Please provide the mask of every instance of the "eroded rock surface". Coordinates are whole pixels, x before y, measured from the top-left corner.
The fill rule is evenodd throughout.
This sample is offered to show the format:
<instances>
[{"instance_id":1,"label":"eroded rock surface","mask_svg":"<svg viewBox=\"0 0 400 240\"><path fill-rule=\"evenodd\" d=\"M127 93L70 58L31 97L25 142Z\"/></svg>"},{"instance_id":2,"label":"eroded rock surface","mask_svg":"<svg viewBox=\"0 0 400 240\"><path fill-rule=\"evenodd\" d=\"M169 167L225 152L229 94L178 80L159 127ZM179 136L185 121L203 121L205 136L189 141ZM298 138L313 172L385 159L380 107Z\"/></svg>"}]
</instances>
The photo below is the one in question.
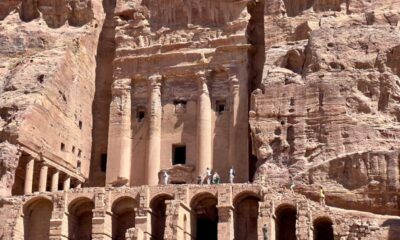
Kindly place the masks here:
<instances>
[{"instance_id":1,"label":"eroded rock surface","mask_svg":"<svg viewBox=\"0 0 400 240\"><path fill-rule=\"evenodd\" d=\"M250 123L252 131L253 151L258 157L260 166L255 177L257 181L280 185L286 183L289 176L294 177L299 191L312 198L318 198L318 186L324 186L328 196L326 201L335 206L385 213L398 214L399 164L398 146L399 122L399 99L400 87L398 52L400 41L400 33L397 21L399 3L390 1L371 4L366 1L295 1L272 1L266 4L266 27L266 60L263 77L262 89L253 92L250 114Z\"/></svg>"},{"instance_id":2,"label":"eroded rock surface","mask_svg":"<svg viewBox=\"0 0 400 240\"><path fill-rule=\"evenodd\" d=\"M81 180L88 177L91 146L92 102L95 89L95 73L97 44L104 15L100 3L87 1L3 1L0 5L4 20L0 22L0 142L6 141L20 147L22 159L28 153L36 157L40 161L52 160L54 168L60 168ZM14 186L15 194L21 194L24 180L25 160L19 162ZM39 171L39 164L37 164L35 172ZM76 171L78 164L80 170Z\"/></svg>"}]
</instances>

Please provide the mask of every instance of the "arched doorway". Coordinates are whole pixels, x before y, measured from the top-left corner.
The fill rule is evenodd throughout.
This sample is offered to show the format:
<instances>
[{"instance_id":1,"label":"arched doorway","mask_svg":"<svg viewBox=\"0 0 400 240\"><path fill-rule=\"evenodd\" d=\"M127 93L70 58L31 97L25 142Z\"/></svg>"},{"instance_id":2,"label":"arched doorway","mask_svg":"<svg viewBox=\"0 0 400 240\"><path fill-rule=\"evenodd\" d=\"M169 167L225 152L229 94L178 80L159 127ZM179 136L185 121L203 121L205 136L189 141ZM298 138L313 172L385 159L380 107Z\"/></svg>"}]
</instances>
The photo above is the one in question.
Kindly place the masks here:
<instances>
[{"instance_id":1,"label":"arched doorway","mask_svg":"<svg viewBox=\"0 0 400 240\"><path fill-rule=\"evenodd\" d=\"M70 203L69 207L68 228L69 239L74 240L90 240L92 237L92 222L94 205L93 201L87 198L81 198L77 199Z\"/></svg>"},{"instance_id":2,"label":"arched doorway","mask_svg":"<svg viewBox=\"0 0 400 240\"><path fill-rule=\"evenodd\" d=\"M171 196L167 195L163 195L153 199L150 204L150 206L152 210L151 222L152 236L152 240L162 240L164 239L164 235L166 223L166 205L165 201L173 199Z\"/></svg>"},{"instance_id":3,"label":"arched doorway","mask_svg":"<svg viewBox=\"0 0 400 240\"><path fill-rule=\"evenodd\" d=\"M112 218L112 240L125 240L125 236L127 229L135 227L135 207L137 207L137 201L130 197L124 197L115 201L112 208L113 217Z\"/></svg>"},{"instance_id":4,"label":"arched doorway","mask_svg":"<svg viewBox=\"0 0 400 240\"><path fill-rule=\"evenodd\" d=\"M276 211L275 215L276 215L275 229L276 233L276 240L296 240L296 227L297 211L295 207L291 205L286 205L279 207Z\"/></svg>"},{"instance_id":5,"label":"arched doorway","mask_svg":"<svg viewBox=\"0 0 400 240\"><path fill-rule=\"evenodd\" d=\"M45 240L49 239L50 221L53 208L53 203L49 200L44 198L40 198L29 202L24 206L24 240Z\"/></svg>"},{"instance_id":6,"label":"arched doorway","mask_svg":"<svg viewBox=\"0 0 400 240\"><path fill-rule=\"evenodd\" d=\"M323 217L315 219L313 224L314 230L313 234L314 236L314 240L334 240L334 236L333 225L332 221L329 218Z\"/></svg>"},{"instance_id":7,"label":"arched doorway","mask_svg":"<svg viewBox=\"0 0 400 240\"><path fill-rule=\"evenodd\" d=\"M217 202L218 202L216 197L210 194L202 194L197 197L193 199L191 205L191 209L193 214L192 219L195 223L196 229L194 232L197 240L217 240L218 218Z\"/></svg>"},{"instance_id":8,"label":"arched doorway","mask_svg":"<svg viewBox=\"0 0 400 240\"><path fill-rule=\"evenodd\" d=\"M258 240L258 235L257 230L258 224L259 198L252 196L246 196L237 200L234 205L235 209L234 220L234 229L235 229L234 233L235 239L246 240Z\"/></svg>"}]
</instances>

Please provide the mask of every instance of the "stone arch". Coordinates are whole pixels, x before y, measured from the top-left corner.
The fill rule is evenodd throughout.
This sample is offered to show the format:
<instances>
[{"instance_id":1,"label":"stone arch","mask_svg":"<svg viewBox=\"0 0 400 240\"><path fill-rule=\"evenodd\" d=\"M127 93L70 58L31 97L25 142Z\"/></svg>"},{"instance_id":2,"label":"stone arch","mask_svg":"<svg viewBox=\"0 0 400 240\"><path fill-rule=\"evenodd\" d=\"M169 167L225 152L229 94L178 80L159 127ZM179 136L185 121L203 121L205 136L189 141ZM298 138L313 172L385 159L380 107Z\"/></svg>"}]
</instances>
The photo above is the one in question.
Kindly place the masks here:
<instances>
[{"instance_id":1,"label":"stone arch","mask_svg":"<svg viewBox=\"0 0 400 240\"><path fill-rule=\"evenodd\" d=\"M111 210L113 214L112 217L112 239L119 240L124 240L126 231L130 228L135 227L135 209L138 205L136 200L133 198L128 196L120 197L114 201Z\"/></svg>"},{"instance_id":2,"label":"stone arch","mask_svg":"<svg viewBox=\"0 0 400 240\"><path fill-rule=\"evenodd\" d=\"M316 240L333 240L334 238L333 222L332 221L329 217L319 217L313 221L313 239Z\"/></svg>"},{"instance_id":3,"label":"stone arch","mask_svg":"<svg viewBox=\"0 0 400 240\"><path fill-rule=\"evenodd\" d=\"M254 240L258 239L258 235L257 231L258 223L259 201L261 200L257 194L253 192L245 192L237 195L234 199L233 204L235 209L234 216L234 233L235 239L248 240Z\"/></svg>"},{"instance_id":4,"label":"stone arch","mask_svg":"<svg viewBox=\"0 0 400 240\"><path fill-rule=\"evenodd\" d=\"M275 220L275 228L276 240L296 240L296 229L297 211L296 207L292 205L287 204L283 204L278 207L275 212L276 217Z\"/></svg>"},{"instance_id":5,"label":"stone arch","mask_svg":"<svg viewBox=\"0 0 400 240\"><path fill-rule=\"evenodd\" d=\"M218 200L216 196L207 192L197 194L192 198L190 206L192 211L191 221L192 223L192 233L195 237L197 239L217 240L217 236L218 234L217 230L218 226L218 210L217 208Z\"/></svg>"},{"instance_id":6,"label":"stone arch","mask_svg":"<svg viewBox=\"0 0 400 240\"><path fill-rule=\"evenodd\" d=\"M24 222L23 220L24 228L24 240L45 240L49 239L50 223L51 216L53 209L53 202L46 198L40 197L38 198L34 198L30 200L24 204L23 210Z\"/></svg>"},{"instance_id":7,"label":"stone arch","mask_svg":"<svg viewBox=\"0 0 400 240\"><path fill-rule=\"evenodd\" d=\"M92 222L93 214L92 210L94 209L94 203L91 199L84 197L79 197L69 203L68 210L69 214L68 219L68 235L70 240L90 240L92 233Z\"/></svg>"},{"instance_id":8,"label":"stone arch","mask_svg":"<svg viewBox=\"0 0 400 240\"><path fill-rule=\"evenodd\" d=\"M154 240L160 240L164 239L164 234L166 223L166 205L165 201L168 200L172 200L173 198L174 197L168 194L159 194L159 195L154 196L150 203L150 207L152 211L151 220L151 225L152 235Z\"/></svg>"}]
</instances>

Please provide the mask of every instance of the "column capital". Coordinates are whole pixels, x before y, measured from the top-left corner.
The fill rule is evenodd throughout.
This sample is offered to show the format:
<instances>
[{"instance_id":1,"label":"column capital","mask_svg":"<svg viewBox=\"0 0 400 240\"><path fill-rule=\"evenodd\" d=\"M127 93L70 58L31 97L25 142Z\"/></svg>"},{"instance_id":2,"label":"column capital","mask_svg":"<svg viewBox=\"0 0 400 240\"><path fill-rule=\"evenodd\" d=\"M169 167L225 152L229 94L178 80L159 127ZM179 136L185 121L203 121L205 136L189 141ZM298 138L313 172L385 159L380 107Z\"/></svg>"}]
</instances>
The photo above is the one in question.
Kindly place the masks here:
<instances>
[{"instance_id":1,"label":"column capital","mask_svg":"<svg viewBox=\"0 0 400 240\"><path fill-rule=\"evenodd\" d=\"M239 80L236 75L232 75L234 76L230 76L229 80L230 84L230 88L232 93L237 93L239 89Z\"/></svg>"},{"instance_id":2,"label":"column capital","mask_svg":"<svg viewBox=\"0 0 400 240\"><path fill-rule=\"evenodd\" d=\"M206 71L199 71L195 73L196 81L197 79L199 93L201 94L206 93L204 94L209 94L207 83L207 80Z\"/></svg>"},{"instance_id":3,"label":"column capital","mask_svg":"<svg viewBox=\"0 0 400 240\"><path fill-rule=\"evenodd\" d=\"M149 86L154 89L157 89L161 87L161 81L163 77L162 75L158 74L154 74L150 76L149 75L148 80Z\"/></svg>"},{"instance_id":4,"label":"column capital","mask_svg":"<svg viewBox=\"0 0 400 240\"><path fill-rule=\"evenodd\" d=\"M125 79L118 79L113 82L112 87L112 91L113 95L120 95L124 92L126 91L130 91L132 87L132 79L127 78Z\"/></svg>"}]
</instances>

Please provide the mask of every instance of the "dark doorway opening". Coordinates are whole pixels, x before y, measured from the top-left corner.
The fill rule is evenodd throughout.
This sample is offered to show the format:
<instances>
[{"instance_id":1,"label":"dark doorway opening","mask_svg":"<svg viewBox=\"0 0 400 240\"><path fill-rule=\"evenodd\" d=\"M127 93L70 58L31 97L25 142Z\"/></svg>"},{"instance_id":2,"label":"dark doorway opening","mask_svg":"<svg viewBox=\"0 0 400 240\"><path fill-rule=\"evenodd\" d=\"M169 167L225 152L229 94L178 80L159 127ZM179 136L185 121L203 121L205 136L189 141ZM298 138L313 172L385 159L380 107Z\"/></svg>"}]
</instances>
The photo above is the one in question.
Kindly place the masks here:
<instances>
[{"instance_id":1,"label":"dark doorway opening","mask_svg":"<svg viewBox=\"0 0 400 240\"><path fill-rule=\"evenodd\" d=\"M218 219L217 200L214 196L205 195L195 201L192 205L192 209L195 215L196 223L196 230L195 232L197 240L217 240L218 236Z\"/></svg>"},{"instance_id":2,"label":"dark doorway opening","mask_svg":"<svg viewBox=\"0 0 400 240\"><path fill-rule=\"evenodd\" d=\"M235 203L234 227L234 233L235 239L246 240L258 240L258 234L257 230L258 224L259 198L252 196L248 196L243 198Z\"/></svg>"},{"instance_id":3,"label":"dark doorway opening","mask_svg":"<svg viewBox=\"0 0 400 240\"><path fill-rule=\"evenodd\" d=\"M276 240L296 240L296 224L297 212L295 207L293 206L284 206L277 209L276 214Z\"/></svg>"},{"instance_id":4,"label":"dark doorway opening","mask_svg":"<svg viewBox=\"0 0 400 240\"><path fill-rule=\"evenodd\" d=\"M184 145L173 145L173 165L180 164L185 164L186 162L186 146Z\"/></svg>"},{"instance_id":5,"label":"dark doorway opening","mask_svg":"<svg viewBox=\"0 0 400 240\"><path fill-rule=\"evenodd\" d=\"M166 200L169 200L174 199L170 196L161 196L151 201L150 206L152 210L151 221L152 236L152 240L162 240L164 239L164 235L166 224Z\"/></svg>"},{"instance_id":6,"label":"dark doorway opening","mask_svg":"<svg viewBox=\"0 0 400 240\"><path fill-rule=\"evenodd\" d=\"M314 240L334 240L333 224L331 220L327 218L319 218L314 221Z\"/></svg>"}]
</instances>

